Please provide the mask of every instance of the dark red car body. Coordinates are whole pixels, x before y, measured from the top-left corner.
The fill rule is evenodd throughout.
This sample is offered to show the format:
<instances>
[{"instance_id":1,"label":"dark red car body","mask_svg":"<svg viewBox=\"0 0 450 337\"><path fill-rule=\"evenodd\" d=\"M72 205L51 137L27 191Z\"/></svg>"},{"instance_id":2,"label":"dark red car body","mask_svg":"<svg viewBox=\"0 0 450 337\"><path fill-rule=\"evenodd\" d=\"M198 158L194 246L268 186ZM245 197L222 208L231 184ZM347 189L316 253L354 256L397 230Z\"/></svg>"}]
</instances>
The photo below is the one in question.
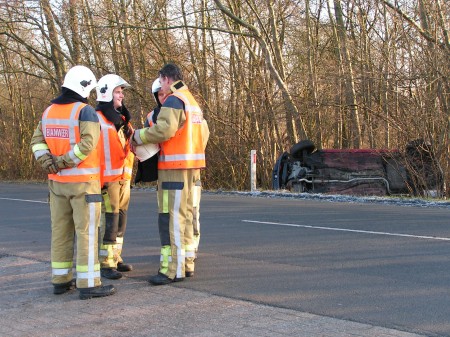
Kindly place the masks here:
<instances>
[{"instance_id":1,"label":"dark red car body","mask_svg":"<svg viewBox=\"0 0 450 337\"><path fill-rule=\"evenodd\" d=\"M433 156L430 145L420 140L409 143L404 152L397 150L363 149L335 149L317 150L312 142L308 140L303 140L292 147L290 151L282 154L276 162L273 172L273 190L285 189L295 192L302 192L336 194L367 195L383 196L388 195L412 195L437 196L442 192L443 180L439 164Z\"/></svg>"}]
</instances>

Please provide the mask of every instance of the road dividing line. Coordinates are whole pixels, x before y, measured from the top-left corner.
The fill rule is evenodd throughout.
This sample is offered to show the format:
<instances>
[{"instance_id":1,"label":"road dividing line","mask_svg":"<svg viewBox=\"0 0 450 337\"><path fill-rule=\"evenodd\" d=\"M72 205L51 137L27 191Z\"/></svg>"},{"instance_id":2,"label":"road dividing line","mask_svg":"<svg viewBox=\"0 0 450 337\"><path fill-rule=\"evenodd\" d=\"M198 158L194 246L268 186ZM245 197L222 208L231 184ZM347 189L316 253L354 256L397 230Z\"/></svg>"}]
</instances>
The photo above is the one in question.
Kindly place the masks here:
<instances>
[{"instance_id":1,"label":"road dividing line","mask_svg":"<svg viewBox=\"0 0 450 337\"><path fill-rule=\"evenodd\" d=\"M359 230L349 229L318 226L304 225L283 223L269 222L250 220L242 220L243 222L263 224L290 227L295 227L304 228L325 230L336 231L348 232L368 234L383 235L390 236L407 237L421 239L426 239L446 241L450 241L450 238L443 237L427 236L416 235L397 233L382 232Z\"/></svg>"},{"instance_id":2,"label":"road dividing line","mask_svg":"<svg viewBox=\"0 0 450 337\"><path fill-rule=\"evenodd\" d=\"M46 201L29 200L24 199L20 199L6 198L0 197L0 200L6 200L15 201L19 201L35 203L43 203L48 204L48 202Z\"/></svg>"}]
</instances>

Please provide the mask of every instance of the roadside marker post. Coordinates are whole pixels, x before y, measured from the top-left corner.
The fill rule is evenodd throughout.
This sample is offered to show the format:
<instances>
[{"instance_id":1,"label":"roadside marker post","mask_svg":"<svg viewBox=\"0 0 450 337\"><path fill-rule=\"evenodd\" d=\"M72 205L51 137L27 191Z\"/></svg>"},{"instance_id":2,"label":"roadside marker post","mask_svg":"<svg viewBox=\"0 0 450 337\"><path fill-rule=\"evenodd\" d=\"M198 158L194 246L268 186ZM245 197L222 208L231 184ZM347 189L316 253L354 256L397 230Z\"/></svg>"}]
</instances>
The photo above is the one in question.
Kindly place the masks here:
<instances>
[{"instance_id":1,"label":"roadside marker post","mask_svg":"<svg viewBox=\"0 0 450 337\"><path fill-rule=\"evenodd\" d=\"M250 179L251 177L251 190L252 192L256 191L256 150L251 150L250 158L251 160Z\"/></svg>"}]
</instances>

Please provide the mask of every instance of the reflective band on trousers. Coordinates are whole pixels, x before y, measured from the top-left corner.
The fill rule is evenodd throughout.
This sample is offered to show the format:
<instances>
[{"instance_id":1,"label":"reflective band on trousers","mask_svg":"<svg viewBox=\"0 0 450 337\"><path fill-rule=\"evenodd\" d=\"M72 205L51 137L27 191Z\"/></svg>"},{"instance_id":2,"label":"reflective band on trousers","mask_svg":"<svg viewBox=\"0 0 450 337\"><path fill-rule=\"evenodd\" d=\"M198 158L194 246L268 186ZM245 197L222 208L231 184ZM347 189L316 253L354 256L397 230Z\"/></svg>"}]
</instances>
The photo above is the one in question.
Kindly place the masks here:
<instances>
[{"instance_id":1,"label":"reflective band on trousers","mask_svg":"<svg viewBox=\"0 0 450 337\"><path fill-rule=\"evenodd\" d=\"M88 282L89 287L93 287L95 285L90 281L93 280L96 278L102 277L101 276L99 269L98 271L88 272L78 272L77 270L77 278L80 279L86 279Z\"/></svg>"},{"instance_id":2,"label":"reflective band on trousers","mask_svg":"<svg viewBox=\"0 0 450 337\"><path fill-rule=\"evenodd\" d=\"M182 269L184 265L185 255L185 250L183 249L184 243L181 239L181 232L180 217L179 213L180 213L182 190L176 190L175 193L174 203L173 210L173 225L174 239L174 243L177 248L177 257L176 276L180 278L184 277L183 272L182 274Z\"/></svg>"},{"instance_id":3,"label":"reflective band on trousers","mask_svg":"<svg viewBox=\"0 0 450 337\"><path fill-rule=\"evenodd\" d=\"M96 211L96 203L90 201L89 206L89 211L88 244L88 254L87 265L76 265L77 274L77 278L86 279L88 287L94 287L96 279L100 278L100 265L97 258L99 254L95 251L97 240L97 227L98 221Z\"/></svg>"},{"instance_id":4,"label":"reflective band on trousers","mask_svg":"<svg viewBox=\"0 0 450 337\"><path fill-rule=\"evenodd\" d=\"M163 208L163 213L169 213L169 191L167 190L163 190L163 203L162 210Z\"/></svg>"},{"instance_id":5,"label":"reflective band on trousers","mask_svg":"<svg viewBox=\"0 0 450 337\"><path fill-rule=\"evenodd\" d=\"M103 202L105 209L106 213L112 213L112 206L111 204L109 195L107 191L105 189L102 193Z\"/></svg>"},{"instance_id":6,"label":"reflective band on trousers","mask_svg":"<svg viewBox=\"0 0 450 337\"><path fill-rule=\"evenodd\" d=\"M60 276L67 275L72 271L73 263L72 261L62 262L56 262L52 261L51 263L52 269L52 275L56 276Z\"/></svg>"},{"instance_id":7,"label":"reflective band on trousers","mask_svg":"<svg viewBox=\"0 0 450 337\"><path fill-rule=\"evenodd\" d=\"M187 251L186 249L185 256L187 258L195 258L195 249L192 251Z\"/></svg>"},{"instance_id":8,"label":"reflective band on trousers","mask_svg":"<svg viewBox=\"0 0 450 337\"><path fill-rule=\"evenodd\" d=\"M171 247L168 245L161 247L161 251L160 262L161 262L160 267L160 272L164 274L166 274L168 271L168 263L172 261L171 252Z\"/></svg>"},{"instance_id":9,"label":"reflective band on trousers","mask_svg":"<svg viewBox=\"0 0 450 337\"><path fill-rule=\"evenodd\" d=\"M56 276L60 276L67 275L72 271L72 268L68 269L61 269L57 268L59 269L52 269L52 275Z\"/></svg>"},{"instance_id":10,"label":"reflective band on trousers","mask_svg":"<svg viewBox=\"0 0 450 337\"><path fill-rule=\"evenodd\" d=\"M124 239L125 238L121 237L117 236L116 238L116 242L115 249L120 250L122 250Z\"/></svg>"}]
</instances>

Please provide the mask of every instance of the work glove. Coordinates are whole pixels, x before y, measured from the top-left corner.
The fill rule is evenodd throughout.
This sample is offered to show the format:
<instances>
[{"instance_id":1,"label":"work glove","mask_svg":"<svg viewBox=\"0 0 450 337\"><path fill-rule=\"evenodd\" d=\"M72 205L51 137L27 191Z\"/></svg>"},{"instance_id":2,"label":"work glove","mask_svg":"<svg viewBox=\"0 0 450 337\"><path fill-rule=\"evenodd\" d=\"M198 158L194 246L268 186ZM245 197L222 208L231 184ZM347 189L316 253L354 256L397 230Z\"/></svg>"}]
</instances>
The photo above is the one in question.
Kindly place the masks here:
<instances>
[{"instance_id":1,"label":"work glove","mask_svg":"<svg viewBox=\"0 0 450 337\"><path fill-rule=\"evenodd\" d=\"M60 170L56 162L56 157L49 153L47 153L43 155L40 161L41 163L41 167L49 174L55 174L59 172Z\"/></svg>"}]
</instances>

